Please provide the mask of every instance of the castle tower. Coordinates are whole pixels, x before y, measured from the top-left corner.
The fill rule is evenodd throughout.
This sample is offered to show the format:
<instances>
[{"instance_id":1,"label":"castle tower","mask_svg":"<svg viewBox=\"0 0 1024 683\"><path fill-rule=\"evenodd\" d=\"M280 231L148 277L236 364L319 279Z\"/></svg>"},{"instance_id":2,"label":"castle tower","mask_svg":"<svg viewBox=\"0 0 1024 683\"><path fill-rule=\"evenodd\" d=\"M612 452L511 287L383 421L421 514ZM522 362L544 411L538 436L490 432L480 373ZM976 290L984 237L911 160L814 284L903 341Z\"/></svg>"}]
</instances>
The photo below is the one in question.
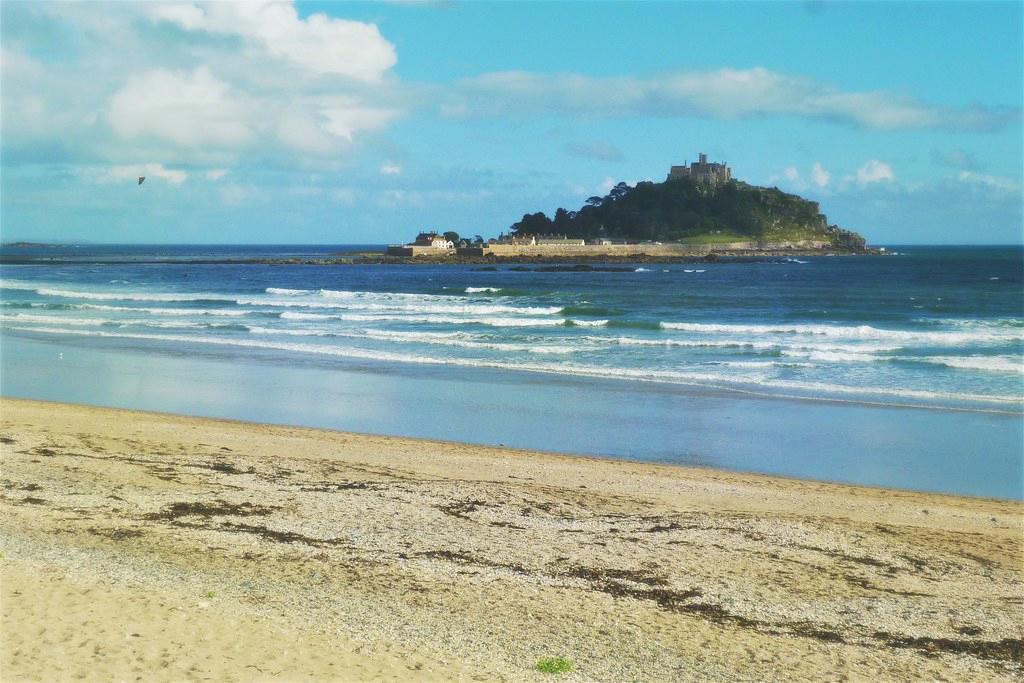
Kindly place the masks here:
<instances>
[{"instance_id":1,"label":"castle tower","mask_svg":"<svg viewBox=\"0 0 1024 683\"><path fill-rule=\"evenodd\" d=\"M716 184L731 181L731 170L726 163L708 162L706 153L701 152L698 156L699 160L688 165L677 166L671 165L667 180L671 180L676 178L687 177L701 183Z\"/></svg>"}]
</instances>

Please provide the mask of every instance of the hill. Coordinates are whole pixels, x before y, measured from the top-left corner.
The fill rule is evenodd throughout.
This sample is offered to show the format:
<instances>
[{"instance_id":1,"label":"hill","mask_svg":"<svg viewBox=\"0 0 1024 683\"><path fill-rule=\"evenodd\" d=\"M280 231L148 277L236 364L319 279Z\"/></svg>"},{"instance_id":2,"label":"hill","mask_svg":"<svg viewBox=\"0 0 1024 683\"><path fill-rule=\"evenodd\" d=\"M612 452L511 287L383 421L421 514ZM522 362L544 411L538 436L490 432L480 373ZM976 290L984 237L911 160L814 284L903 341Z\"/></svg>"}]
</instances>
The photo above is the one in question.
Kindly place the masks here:
<instances>
[{"instance_id":1,"label":"hill","mask_svg":"<svg viewBox=\"0 0 1024 683\"><path fill-rule=\"evenodd\" d=\"M835 247L850 250L865 249L865 239L859 235L830 224L817 203L775 188L756 187L737 180L714 184L679 176L661 183L640 182L634 188L620 182L604 197L590 197L579 210L569 211L560 207L552 220L542 212L527 214L509 229L516 235L563 234L568 237L591 239L604 238L635 241L710 243L752 240L771 242L810 240L826 241Z\"/></svg>"}]
</instances>

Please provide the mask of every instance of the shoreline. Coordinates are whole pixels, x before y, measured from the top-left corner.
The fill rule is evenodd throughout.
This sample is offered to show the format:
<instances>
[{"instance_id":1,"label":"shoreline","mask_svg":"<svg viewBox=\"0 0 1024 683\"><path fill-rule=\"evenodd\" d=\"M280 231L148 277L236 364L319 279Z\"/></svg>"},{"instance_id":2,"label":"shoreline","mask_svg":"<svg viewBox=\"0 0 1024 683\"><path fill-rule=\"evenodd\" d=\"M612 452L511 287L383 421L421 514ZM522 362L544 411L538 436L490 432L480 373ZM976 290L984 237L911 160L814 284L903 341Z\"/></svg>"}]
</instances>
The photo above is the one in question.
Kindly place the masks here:
<instances>
[{"instance_id":1,"label":"shoreline","mask_svg":"<svg viewBox=\"0 0 1024 683\"><path fill-rule=\"evenodd\" d=\"M246 429L258 429L262 428L296 430L369 440L380 439L408 442L409 446L427 450L434 448L463 450L482 449L512 456L535 456L593 463L620 463L624 465L651 468L653 472L682 470L686 474L699 478L734 477L766 487L779 487L788 483L833 487L849 495L865 492L876 495L904 494L997 504L1020 505L1024 514L1024 499L985 495L850 482L706 465L647 460L623 456L563 451L504 445L494 445L479 442L312 426L283 422L263 422L241 418L221 417L143 409L133 409L114 406L14 396L0 395L0 405L10 402L36 404L58 410L66 408L88 410L111 411L131 416L154 417L185 421L195 420ZM902 410L932 409L926 406L912 406L877 404L885 408L893 407ZM797 397L781 397L781 400L800 402L814 400ZM754 399L768 399L776 397L754 395ZM872 406L876 404L864 403L855 405ZM1018 417L1018 412L1005 415Z\"/></svg>"},{"instance_id":2,"label":"shoreline","mask_svg":"<svg viewBox=\"0 0 1024 683\"><path fill-rule=\"evenodd\" d=\"M492 368L466 368L456 374L439 365L316 363L300 366L273 356L247 358L241 361L249 370L241 373L217 347L190 346L188 357L164 354L117 339L96 339L94 343L14 331L4 337L4 396L224 419L451 441L484 446L498 445L627 461L703 467L824 481L1021 501L1019 448L1020 414L981 405L968 409L815 398L673 384L627 383L619 379L501 372ZM117 367L129 375L150 378L124 391L102 383L90 392L91 367ZM515 407L516 387L532 392L535 406L528 425L502 418ZM994 453L972 470L946 475L971 460L977 438L989 438ZM307 405L287 399L293 391L313 391L325 397L324 403ZM876 446L872 432L903 434L889 451ZM586 415L578 418L569 406L580 391L588 392ZM478 415L473 421L450 421L451 412ZM450 396L446 402L421 405L421 397ZM494 397L488 387L499 381L507 398ZM652 417L645 406L654 398L658 413ZM617 420L626 419L632 430L615 429ZM222 394L225 385L235 386L231 401ZM850 437L835 443L835 429ZM700 419L661 419L695 414Z\"/></svg>"},{"instance_id":3,"label":"shoreline","mask_svg":"<svg viewBox=\"0 0 1024 683\"><path fill-rule=\"evenodd\" d=\"M1024 669L1020 607L1024 600L1021 503L596 458L2 398L3 514L0 518L4 601L2 664L5 680L68 678L80 672L93 681L139 674L152 681L211 676L224 680L251 680L259 672L287 672L295 680L545 680L533 667L542 656L569 657L577 669L559 680L817 680L838 678L1012 680Z\"/></svg>"},{"instance_id":4,"label":"shoreline","mask_svg":"<svg viewBox=\"0 0 1024 683\"><path fill-rule=\"evenodd\" d=\"M615 254L571 255L488 255L472 256L451 254L404 256L389 255L382 251L362 251L342 252L329 256L313 258L303 257L260 258L202 258L196 259L154 258L124 259L54 256L15 256L0 254L0 265L293 265L466 265L489 266L505 265L538 266L574 266L581 271L600 271L601 267L616 264L684 264L711 263L760 263L768 259L795 257L884 256L888 253L872 248L854 250L837 248L833 249L792 249L697 251L689 254L663 255L638 253L625 255Z\"/></svg>"}]
</instances>

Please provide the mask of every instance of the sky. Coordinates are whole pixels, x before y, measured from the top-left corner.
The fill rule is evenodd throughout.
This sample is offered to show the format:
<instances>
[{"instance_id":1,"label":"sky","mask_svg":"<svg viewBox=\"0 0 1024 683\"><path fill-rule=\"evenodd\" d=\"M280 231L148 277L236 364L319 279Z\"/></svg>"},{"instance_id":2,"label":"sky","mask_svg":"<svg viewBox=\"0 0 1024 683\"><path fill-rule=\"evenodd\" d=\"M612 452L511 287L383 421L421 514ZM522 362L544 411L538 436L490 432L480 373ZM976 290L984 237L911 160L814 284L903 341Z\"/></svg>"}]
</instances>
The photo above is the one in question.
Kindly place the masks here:
<instances>
[{"instance_id":1,"label":"sky","mask_svg":"<svg viewBox=\"0 0 1024 683\"><path fill-rule=\"evenodd\" d=\"M0 240L153 243L375 244L405 242L424 229L494 237L527 213L577 207L619 182L663 181L671 165L694 160L701 151L731 166L734 177L754 185L775 186L819 202L831 222L860 233L874 244L1002 244L1023 242L1024 3L1018 2L259 2L58 2L5 0L0 5Z\"/></svg>"}]
</instances>

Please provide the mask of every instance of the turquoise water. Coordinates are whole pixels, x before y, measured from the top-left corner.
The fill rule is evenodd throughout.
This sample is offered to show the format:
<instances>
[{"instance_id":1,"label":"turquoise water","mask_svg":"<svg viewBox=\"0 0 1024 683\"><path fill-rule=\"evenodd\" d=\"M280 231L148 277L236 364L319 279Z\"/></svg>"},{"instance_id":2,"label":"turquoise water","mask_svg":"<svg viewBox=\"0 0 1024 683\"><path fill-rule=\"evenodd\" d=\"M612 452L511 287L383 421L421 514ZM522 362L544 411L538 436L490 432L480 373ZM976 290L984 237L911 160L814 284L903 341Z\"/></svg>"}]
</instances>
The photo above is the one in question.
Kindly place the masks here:
<instances>
[{"instance_id":1,"label":"turquoise water","mask_svg":"<svg viewBox=\"0 0 1024 683\"><path fill-rule=\"evenodd\" d=\"M1024 349L1021 249L896 247L891 256L770 259L754 263L638 265L625 272L546 273L464 266L337 266L188 263L187 259L247 258L280 254L327 255L337 248L315 247L114 247L19 251L18 260L49 259L0 267L3 373L2 394L576 452L766 472L830 480L1020 498Z\"/></svg>"}]
</instances>

